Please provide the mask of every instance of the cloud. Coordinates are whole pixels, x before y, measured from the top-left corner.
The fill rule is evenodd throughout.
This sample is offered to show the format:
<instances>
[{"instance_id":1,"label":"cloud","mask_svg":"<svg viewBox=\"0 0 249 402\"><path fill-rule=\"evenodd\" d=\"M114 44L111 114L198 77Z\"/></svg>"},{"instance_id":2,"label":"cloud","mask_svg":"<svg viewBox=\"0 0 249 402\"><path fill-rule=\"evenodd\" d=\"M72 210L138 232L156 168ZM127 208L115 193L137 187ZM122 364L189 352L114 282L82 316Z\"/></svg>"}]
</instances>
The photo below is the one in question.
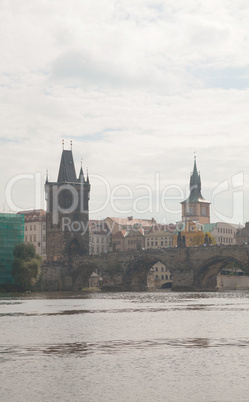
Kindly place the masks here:
<instances>
[{"instance_id":1,"label":"cloud","mask_svg":"<svg viewBox=\"0 0 249 402\"><path fill-rule=\"evenodd\" d=\"M245 173L244 192L248 203L248 158L246 148L248 133L248 31L249 7L247 1L241 0L232 3L227 0L203 2L194 0L174 1L130 0L126 2L115 0L68 1L28 0L20 6L20 1L1 3L0 24L1 87L0 106L2 119L1 144L1 167L0 196L4 201L6 184L18 174L44 174L48 168L51 180L56 180L60 160L61 140L65 138L67 148L72 138L76 169L78 173L82 156L84 170L88 166L92 184L91 205L93 209L105 196L105 185L92 176L100 175L108 181L111 191L119 184L130 186L138 197L142 191L135 191L135 186L148 184L155 194L155 174L159 172L162 189L170 185L180 186L185 192L193 162L193 151L197 152L198 167L201 171L204 197L211 200L213 189L222 181L230 179L241 170ZM34 191L31 181L16 186L14 192L16 201L20 200L22 209L34 205ZM101 213L103 217L114 213L109 205ZM161 210L152 214L162 219L166 212ZM181 218L178 212L167 215L177 220ZM245 220L249 218L249 211L245 208ZM227 202L229 211L231 201L231 193ZM221 207L226 209L225 197ZM180 205L177 199L174 208Z\"/></svg>"}]
</instances>

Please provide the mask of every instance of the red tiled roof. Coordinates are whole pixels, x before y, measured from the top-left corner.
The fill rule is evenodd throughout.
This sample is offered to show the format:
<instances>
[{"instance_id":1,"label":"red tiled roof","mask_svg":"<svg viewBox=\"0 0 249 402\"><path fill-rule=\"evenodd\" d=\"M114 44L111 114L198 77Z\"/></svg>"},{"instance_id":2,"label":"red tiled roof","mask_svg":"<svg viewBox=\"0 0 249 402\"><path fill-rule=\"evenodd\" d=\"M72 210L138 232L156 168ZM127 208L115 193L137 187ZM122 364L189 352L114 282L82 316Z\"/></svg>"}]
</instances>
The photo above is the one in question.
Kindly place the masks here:
<instances>
[{"instance_id":1,"label":"red tiled roof","mask_svg":"<svg viewBox=\"0 0 249 402\"><path fill-rule=\"evenodd\" d=\"M125 230L121 230L117 232L112 236L113 239L120 238L124 238L126 235L127 231Z\"/></svg>"},{"instance_id":2,"label":"red tiled roof","mask_svg":"<svg viewBox=\"0 0 249 402\"><path fill-rule=\"evenodd\" d=\"M25 222L34 221L45 221L46 219L46 211L42 209L35 209L33 210L28 210L20 211L16 214L20 214L24 215L25 221Z\"/></svg>"},{"instance_id":3,"label":"red tiled roof","mask_svg":"<svg viewBox=\"0 0 249 402\"><path fill-rule=\"evenodd\" d=\"M149 229L146 234L153 233L157 231L161 231L168 232L172 233L173 232L176 230L176 226L175 224L171 224L167 225L156 224L149 228Z\"/></svg>"}]
</instances>

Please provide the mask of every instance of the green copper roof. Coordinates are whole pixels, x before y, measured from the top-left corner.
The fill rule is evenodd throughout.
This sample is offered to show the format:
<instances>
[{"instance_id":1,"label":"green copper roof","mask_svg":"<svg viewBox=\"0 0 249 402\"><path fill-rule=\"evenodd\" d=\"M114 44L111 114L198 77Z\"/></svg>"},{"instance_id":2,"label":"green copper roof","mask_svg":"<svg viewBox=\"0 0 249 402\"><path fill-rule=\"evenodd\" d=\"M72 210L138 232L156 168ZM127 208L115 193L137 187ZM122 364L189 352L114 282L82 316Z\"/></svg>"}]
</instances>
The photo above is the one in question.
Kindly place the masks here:
<instances>
[{"instance_id":1,"label":"green copper roof","mask_svg":"<svg viewBox=\"0 0 249 402\"><path fill-rule=\"evenodd\" d=\"M210 203L204 199L201 193L201 182L200 173L198 173L197 168L196 162L196 158L195 156L194 163L194 168L190 178L190 193L189 197L186 200L182 202L182 204L185 203L197 202Z\"/></svg>"},{"instance_id":2,"label":"green copper roof","mask_svg":"<svg viewBox=\"0 0 249 402\"><path fill-rule=\"evenodd\" d=\"M203 227L203 231L204 233L211 232L212 232L215 227L217 227L217 223L211 223L207 224L204 224Z\"/></svg>"}]
</instances>

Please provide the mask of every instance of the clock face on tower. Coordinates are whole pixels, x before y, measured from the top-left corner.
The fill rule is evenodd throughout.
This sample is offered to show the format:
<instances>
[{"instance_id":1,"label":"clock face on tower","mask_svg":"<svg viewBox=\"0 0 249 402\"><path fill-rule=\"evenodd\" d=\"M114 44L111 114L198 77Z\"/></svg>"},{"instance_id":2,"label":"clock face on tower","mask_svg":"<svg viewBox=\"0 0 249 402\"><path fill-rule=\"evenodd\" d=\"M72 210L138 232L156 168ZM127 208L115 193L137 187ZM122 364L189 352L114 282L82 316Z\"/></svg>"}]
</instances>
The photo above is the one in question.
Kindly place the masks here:
<instances>
[{"instance_id":1,"label":"clock face on tower","mask_svg":"<svg viewBox=\"0 0 249 402\"><path fill-rule=\"evenodd\" d=\"M72 192L67 189L63 189L59 194L59 204L60 208L65 209L66 209L70 208L73 202L73 196Z\"/></svg>"}]
</instances>

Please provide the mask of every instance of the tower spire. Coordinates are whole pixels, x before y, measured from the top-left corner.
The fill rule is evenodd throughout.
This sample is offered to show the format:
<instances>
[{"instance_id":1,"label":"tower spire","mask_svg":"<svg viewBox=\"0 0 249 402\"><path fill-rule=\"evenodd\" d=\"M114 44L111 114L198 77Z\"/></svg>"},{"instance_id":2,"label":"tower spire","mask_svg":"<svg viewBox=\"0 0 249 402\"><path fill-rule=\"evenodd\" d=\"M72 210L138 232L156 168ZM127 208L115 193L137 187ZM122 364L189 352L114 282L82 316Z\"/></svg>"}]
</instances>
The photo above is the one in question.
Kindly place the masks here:
<instances>
[{"instance_id":1,"label":"tower spire","mask_svg":"<svg viewBox=\"0 0 249 402\"><path fill-rule=\"evenodd\" d=\"M88 166L87 168L87 183L89 183L89 179L88 170Z\"/></svg>"},{"instance_id":2,"label":"tower spire","mask_svg":"<svg viewBox=\"0 0 249 402\"><path fill-rule=\"evenodd\" d=\"M84 183L85 181L83 170L82 165L82 157L81 160L81 166L79 176L78 182L79 181L80 183Z\"/></svg>"}]
</instances>

